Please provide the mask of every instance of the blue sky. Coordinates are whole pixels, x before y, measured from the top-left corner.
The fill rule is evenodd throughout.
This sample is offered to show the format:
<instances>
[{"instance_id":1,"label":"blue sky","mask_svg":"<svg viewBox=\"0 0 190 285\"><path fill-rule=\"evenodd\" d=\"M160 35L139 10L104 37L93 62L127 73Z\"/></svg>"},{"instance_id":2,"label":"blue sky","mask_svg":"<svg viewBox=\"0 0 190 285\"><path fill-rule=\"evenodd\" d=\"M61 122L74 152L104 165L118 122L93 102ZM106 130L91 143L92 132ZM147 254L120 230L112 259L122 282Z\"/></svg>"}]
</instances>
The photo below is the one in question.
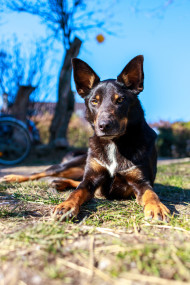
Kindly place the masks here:
<instances>
[{"instance_id":1,"label":"blue sky","mask_svg":"<svg viewBox=\"0 0 190 285\"><path fill-rule=\"evenodd\" d=\"M140 95L140 97L146 116L148 122L154 122L161 119L173 121L178 120L190 120L190 93L188 89L190 74L190 1L186 0L164 1L166 0L145 1L133 1L121 0L114 7L113 13L115 21L121 22L119 27L113 29L117 36L105 35L105 42L99 45L95 39L97 31L92 33L89 37L83 44L79 57L90 65L96 72L102 80L109 78L115 78L125 66L130 59L139 54L143 54L145 59L144 64L145 79L144 90ZM30 40L41 36L45 36L45 27L41 24L37 17L29 15L13 13L3 15L4 24L0 31L0 40L4 37L11 37L13 33L17 34L20 41L26 45ZM51 55L57 60L51 68L52 76L52 85L48 100L56 101L56 89L57 77L62 59L63 50L60 44L57 42L58 51ZM171 2L171 4L165 9L157 9L155 14L153 8Z\"/></svg>"}]
</instances>

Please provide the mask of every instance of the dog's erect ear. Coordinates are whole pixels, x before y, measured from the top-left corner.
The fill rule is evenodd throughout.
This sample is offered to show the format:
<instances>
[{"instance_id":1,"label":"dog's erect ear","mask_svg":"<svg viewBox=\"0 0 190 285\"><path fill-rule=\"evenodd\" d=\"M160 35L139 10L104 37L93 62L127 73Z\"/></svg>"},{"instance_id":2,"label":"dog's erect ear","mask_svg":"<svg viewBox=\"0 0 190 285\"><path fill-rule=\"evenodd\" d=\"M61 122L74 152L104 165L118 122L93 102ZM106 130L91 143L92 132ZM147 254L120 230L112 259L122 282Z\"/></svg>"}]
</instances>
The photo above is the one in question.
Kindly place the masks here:
<instances>
[{"instance_id":1,"label":"dog's erect ear","mask_svg":"<svg viewBox=\"0 0 190 285\"><path fill-rule=\"evenodd\" d=\"M76 86L77 91L80 96L84 98L84 97L88 95L90 91L100 80L100 79L90 66L83 61L77 58L73 58L75 59L72 59L73 70L74 74L74 78Z\"/></svg>"},{"instance_id":2,"label":"dog's erect ear","mask_svg":"<svg viewBox=\"0 0 190 285\"><path fill-rule=\"evenodd\" d=\"M142 55L138 55L129 62L125 67L122 72L118 75L117 80L119 82L121 82L125 84L129 89L134 90L135 93L138 94L143 90L144 73L143 72L143 61L144 59Z\"/></svg>"}]
</instances>

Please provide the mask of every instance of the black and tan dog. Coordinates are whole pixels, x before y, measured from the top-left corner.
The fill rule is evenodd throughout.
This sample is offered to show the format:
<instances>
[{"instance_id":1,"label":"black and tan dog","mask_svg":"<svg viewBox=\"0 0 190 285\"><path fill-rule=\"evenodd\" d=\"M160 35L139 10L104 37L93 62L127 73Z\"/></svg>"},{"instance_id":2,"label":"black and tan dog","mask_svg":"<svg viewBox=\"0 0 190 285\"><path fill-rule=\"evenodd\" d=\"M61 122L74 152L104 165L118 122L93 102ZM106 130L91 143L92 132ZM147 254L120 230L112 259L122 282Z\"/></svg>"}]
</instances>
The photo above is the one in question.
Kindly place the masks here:
<instances>
[{"instance_id":1,"label":"black and tan dog","mask_svg":"<svg viewBox=\"0 0 190 285\"><path fill-rule=\"evenodd\" d=\"M32 175L27 177L11 175L4 177L7 182L15 181L19 182L37 179L47 176L54 176L68 178L63 180L58 180L54 184L58 190L63 190L67 187L78 187L72 193L67 200L55 207L54 213L60 215L64 213L72 213L75 217L79 212L80 206L94 197L95 192L98 188L105 197L109 199L126 199L132 196L136 196L136 201L144 207L144 213L146 218L152 218L160 220L167 220L167 215L170 213L166 206L162 204L153 189L153 185L156 173L156 168L157 156L155 146L156 133L148 126L145 120L143 111L137 95L143 90L143 82L144 78L143 67L143 56L140 55L131 60L119 75L116 80L111 79L109 80L101 81L97 75L86 63L79 59L73 59L74 77L78 94L85 99L86 109L86 117L94 131L94 135L89 140L89 147L88 156L80 155L61 165L52 167L44 172ZM82 182L74 181L82 179Z\"/></svg>"}]
</instances>

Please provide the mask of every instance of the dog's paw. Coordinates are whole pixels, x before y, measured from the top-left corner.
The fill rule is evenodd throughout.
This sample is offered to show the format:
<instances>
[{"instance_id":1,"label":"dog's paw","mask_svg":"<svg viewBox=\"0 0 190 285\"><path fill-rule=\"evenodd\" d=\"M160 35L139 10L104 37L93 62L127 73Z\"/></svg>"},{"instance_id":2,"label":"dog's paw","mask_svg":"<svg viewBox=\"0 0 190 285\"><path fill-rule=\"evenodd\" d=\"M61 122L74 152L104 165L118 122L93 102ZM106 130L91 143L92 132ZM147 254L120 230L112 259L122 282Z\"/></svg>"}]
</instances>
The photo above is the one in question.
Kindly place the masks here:
<instances>
[{"instance_id":1,"label":"dog's paw","mask_svg":"<svg viewBox=\"0 0 190 285\"><path fill-rule=\"evenodd\" d=\"M7 175L3 177L2 181L8 183L15 182L19 182L17 183L25 181L26 179L27 178L22 175L18 175L10 174L12 175Z\"/></svg>"},{"instance_id":2,"label":"dog's paw","mask_svg":"<svg viewBox=\"0 0 190 285\"><path fill-rule=\"evenodd\" d=\"M53 214L55 218L63 220L70 219L77 216L79 212L79 206L75 203L72 201L65 201L55 207L53 213Z\"/></svg>"},{"instance_id":3,"label":"dog's paw","mask_svg":"<svg viewBox=\"0 0 190 285\"><path fill-rule=\"evenodd\" d=\"M146 219L153 219L168 222L168 216L170 213L170 211L163 203L155 201L153 201L146 204L145 203L144 210L144 214Z\"/></svg>"},{"instance_id":4,"label":"dog's paw","mask_svg":"<svg viewBox=\"0 0 190 285\"><path fill-rule=\"evenodd\" d=\"M67 180L62 180L58 179L60 180L55 180L51 183L52 184L50 185L58 191L63 191L67 188L71 186L70 185Z\"/></svg>"}]
</instances>

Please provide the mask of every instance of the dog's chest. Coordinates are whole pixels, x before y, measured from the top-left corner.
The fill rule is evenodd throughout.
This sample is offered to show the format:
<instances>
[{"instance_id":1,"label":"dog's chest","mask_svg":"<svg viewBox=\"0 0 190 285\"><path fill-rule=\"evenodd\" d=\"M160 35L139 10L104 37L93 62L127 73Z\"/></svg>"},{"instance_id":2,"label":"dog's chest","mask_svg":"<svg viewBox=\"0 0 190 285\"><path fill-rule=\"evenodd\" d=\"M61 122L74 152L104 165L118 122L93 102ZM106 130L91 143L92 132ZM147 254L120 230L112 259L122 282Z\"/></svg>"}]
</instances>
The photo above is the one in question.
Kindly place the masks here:
<instances>
[{"instance_id":1,"label":"dog's chest","mask_svg":"<svg viewBox=\"0 0 190 285\"><path fill-rule=\"evenodd\" d=\"M122 175L124 175L127 170L134 166L132 162L127 159L119 152L117 147L114 142L111 142L105 147L104 152L104 158L103 162L104 166L109 172L111 177L118 173Z\"/></svg>"},{"instance_id":2,"label":"dog's chest","mask_svg":"<svg viewBox=\"0 0 190 285\"><path fill-rule=\"evenodd\" d=\"M130 169L134 167L134 164L129 160L122 155L120 153L117 148L117 147L114 142L111 142L105 146L104 147L98 154L94 159L96 162L102 166L107 169L111 177L114 177L115 174L118 173L122 175L126 175L124 174L130 170Z\"/></svg>"},{"instance_id":3,"label":"dog's chest","mask_svg":"<svg viewBox=\"0 0 190 285\"><path fill-rule=\"evenodd\" d=\"M116 147L114 143L109 143L111 144L107 145L106 149L106 153L107 157L105 165L107 169L110 173L110 174L112 177L118 168L118 164L116 152Z\"/></svg>"}]
</instances>

